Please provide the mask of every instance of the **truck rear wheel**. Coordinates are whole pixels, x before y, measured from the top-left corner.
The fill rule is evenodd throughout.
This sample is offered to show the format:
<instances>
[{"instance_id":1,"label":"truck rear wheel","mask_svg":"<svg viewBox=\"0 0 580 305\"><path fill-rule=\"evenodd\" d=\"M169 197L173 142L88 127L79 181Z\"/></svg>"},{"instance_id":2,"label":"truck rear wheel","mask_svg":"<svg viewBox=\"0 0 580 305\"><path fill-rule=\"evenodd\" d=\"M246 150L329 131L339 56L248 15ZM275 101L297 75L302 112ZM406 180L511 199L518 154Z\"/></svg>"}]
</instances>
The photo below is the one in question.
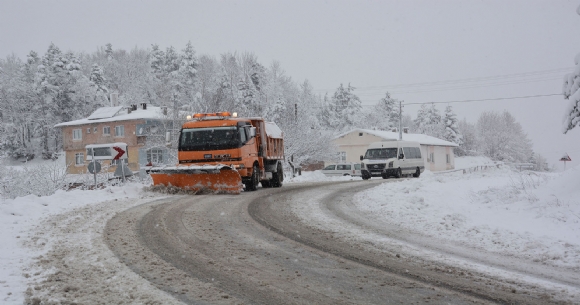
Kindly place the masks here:
<instances>
[{"instance_id":1,"label":"truck rear wheel","mask_svg":"<svg viewBox=\"0 0 580 305\"><path fill-rule=\"evenodd\" d=\"M271 183L272 187L281 187L283 184L283 171L281 163L278 163L276 172L273 172Z\"/></svg>"},{"instance_id":2,"label":"truck rear wheel","mask_svg":"<svg viewBox=\"0 0 580 305\"><path fill-rule=\"evenodd\" d=\"M257 190L257 187L260 181L259 180L259 169L257 165L254 165L253 168L252 174L250 179L245 185L245 190L248 191L253 191Z\"/></svg>"}]
</instances>

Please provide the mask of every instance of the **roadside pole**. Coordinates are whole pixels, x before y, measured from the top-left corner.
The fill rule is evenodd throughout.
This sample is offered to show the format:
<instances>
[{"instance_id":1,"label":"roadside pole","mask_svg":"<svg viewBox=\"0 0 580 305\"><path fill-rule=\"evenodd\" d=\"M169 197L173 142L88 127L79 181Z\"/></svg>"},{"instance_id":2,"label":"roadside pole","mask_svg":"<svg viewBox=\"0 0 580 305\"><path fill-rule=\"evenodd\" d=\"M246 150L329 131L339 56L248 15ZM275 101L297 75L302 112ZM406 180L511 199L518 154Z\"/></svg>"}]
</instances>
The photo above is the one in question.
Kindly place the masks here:
<instances>
[{"instance_id":1,"label":"roadside pole","mask_svg":"<svg viewBox=\"0 0 580 305\"><path fill-rule=\"evenodd\" d=\"M125 176L124 167L124 163L123 159L119 159L121 162L122 179L123 183L125 183Z\"/></svg>"},{"instance_id":2,"label":"roadside pole","mask_svg":"<svg viewBox=\"0 0 580 305\"><path fill-rule=\"evenodd\" d=\"M95 190L97 187L97 183L96 170L96 166L94 152L94 148L91 148L92 155L93 171L94 178Z\"/></svg>"}]
</instances>

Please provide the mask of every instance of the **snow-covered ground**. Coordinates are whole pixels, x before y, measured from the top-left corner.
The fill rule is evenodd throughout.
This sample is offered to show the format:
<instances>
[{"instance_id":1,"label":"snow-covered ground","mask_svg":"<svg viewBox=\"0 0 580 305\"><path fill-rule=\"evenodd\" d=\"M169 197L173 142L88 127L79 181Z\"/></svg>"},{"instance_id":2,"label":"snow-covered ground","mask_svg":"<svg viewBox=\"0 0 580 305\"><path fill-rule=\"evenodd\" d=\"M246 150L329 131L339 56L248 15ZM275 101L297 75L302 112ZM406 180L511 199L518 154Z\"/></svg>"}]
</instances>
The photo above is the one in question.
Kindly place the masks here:
<instances>
[{"instance_id":1,"label":"snow-covered ground","mask_svg":"<svg viewBox=\"0 0 580 305\"><path fill-rule=\"evenodd\" d=\"M472 168L476 166L489 165L487 169L463 172L433 173L427 171L418 179L401 180L394 183L385 183L356 195L354 204L372 217L429 235L461 243L514 257L521 257L580 271L580 167L571 168L564 172L556 173L517 172L505 167L497 168L489 159L478 157L456 158L456 168ZM122 186L111 186L101 190L88 190L58 191L55 195L40 197L31 195L14 199L1 199L0 207L0 304L22 304L27 284L35 275L29 267L34 258L51 249L51 238L32 238L36 225L43 221L88 205L107 202L114 206L114 210L122 210L149 200L151 193L144 194L142 183L129 183ZM287 179L286 183L298 183L315 181L360 180L360 177L327 177L318 172L305 172L299 177ZM33 248L24 245L24 240L32 240L45 246ZM100 232L88 232L90 236Z\"/></svg>"}]
</instances>

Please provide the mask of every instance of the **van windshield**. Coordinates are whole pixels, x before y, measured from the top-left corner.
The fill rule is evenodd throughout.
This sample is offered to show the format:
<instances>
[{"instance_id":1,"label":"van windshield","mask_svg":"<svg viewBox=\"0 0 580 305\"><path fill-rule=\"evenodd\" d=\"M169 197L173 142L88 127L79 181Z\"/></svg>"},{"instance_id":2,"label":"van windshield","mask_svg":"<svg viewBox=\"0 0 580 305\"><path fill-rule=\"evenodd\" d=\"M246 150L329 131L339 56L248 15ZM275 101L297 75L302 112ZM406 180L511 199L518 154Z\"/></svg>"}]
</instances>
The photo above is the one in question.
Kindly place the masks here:
<instances>
[{"instance_id":1,"label":"van windshield","mask_svg":"<svg viewBox=\"0 0 580 305\"><path fill-rule=\"evenodd\" d=\"M398 148L379 148L377 149L368 149L365 154L364 159L383 159L396 158L397 156L397 152Z\"/></svg>"}]
</instances>

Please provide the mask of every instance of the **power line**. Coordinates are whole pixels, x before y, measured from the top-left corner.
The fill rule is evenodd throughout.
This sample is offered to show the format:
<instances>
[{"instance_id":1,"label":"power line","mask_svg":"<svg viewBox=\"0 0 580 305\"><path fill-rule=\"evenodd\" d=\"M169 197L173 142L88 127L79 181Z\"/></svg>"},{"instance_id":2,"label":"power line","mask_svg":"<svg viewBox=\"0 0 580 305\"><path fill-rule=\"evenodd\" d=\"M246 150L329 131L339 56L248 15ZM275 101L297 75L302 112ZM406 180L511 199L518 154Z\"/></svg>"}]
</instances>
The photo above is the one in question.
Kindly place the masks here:
<instances>
[{"instance_id":1,"label":"power line","mask_svg":"<svg viewBox=\"0 0 580 305\"><path fill-rule=\"evenodd\" d=\"M484 99L459 100L453 101L426 102L407 103L403 102L405 106L406 105L411 105L434 104L457 103L479 102L484 101L512 100L515 99L533 98L537 97L560 96L563 94L561 93L555 93L553 94L547 94L533 95L523 96L507 97L503 97ZM308 105L308 109L317 108L321 108L326 107L321 105ZM361 102L361 107L372 107L377 105L375 104L362 104Z\"/></svg>"},{"instance_id":2,"label":"power line","mask_svg":"<svg viewBox=\"0 0 580 305\"><path fill-rule=\"evenodd\" d=\"M525 80L513 80L509 82L501 83L476 84L472 84L467 86L458 86L438 88L424 89L419 90L403 91L388 91L391 95L409 93L419 93L432 92L452 90L458 90L476 88L482 88L496 86L500 86L518 84L537 82L541 81L561 79L561 77L554 77L550 78L533 79ZM356 95L362 97L382 96L386 92L370 93L363 92Z\"/></svg>"},{"instance_id":3,"label":"power line","mask_svg":"<svg viewBox=\"0 0 580 305\"><path fill-rule=\"evenodd\" d=\"M364 91L392 89L410 89L414 87L424 87L433 86L452 85L465 84L473 86L478 84L470 84L468 83L496 81L502 80L507 81L526 81L525 79L517 80L512 78L519 78L544 75L548 74L559 73L570 71L573 67L568 68L562 68L527 72L511 74L480 77L461 79L449 80L430 82L426 82L403 84L377 86L363 87L354 87L358 90ZM313 91L330 91L327 89L316 89ZM485 85L484 83L479 85Z\"/></svg>"},{"instance_id":4,"label":"power line","mask_svg":"<svg viewBox=\"0 0 580 305\"><path fill-rule=\"evenodd\" d=\"M460 100L454 101L429 102L415 103L405 103L405 105L411 105L432 104L453 103L465 103L470 102L491 101L505 100L518 99L530 98L539 97L544 97L551 96L562 95L562 93L556 93L554 94L550 94L534 95L524 96L508 97L504 97L485 99ZM375 106L373 105L362 105L365 106Z\"/></svg>"}]
</instances>

